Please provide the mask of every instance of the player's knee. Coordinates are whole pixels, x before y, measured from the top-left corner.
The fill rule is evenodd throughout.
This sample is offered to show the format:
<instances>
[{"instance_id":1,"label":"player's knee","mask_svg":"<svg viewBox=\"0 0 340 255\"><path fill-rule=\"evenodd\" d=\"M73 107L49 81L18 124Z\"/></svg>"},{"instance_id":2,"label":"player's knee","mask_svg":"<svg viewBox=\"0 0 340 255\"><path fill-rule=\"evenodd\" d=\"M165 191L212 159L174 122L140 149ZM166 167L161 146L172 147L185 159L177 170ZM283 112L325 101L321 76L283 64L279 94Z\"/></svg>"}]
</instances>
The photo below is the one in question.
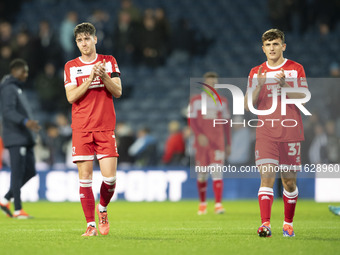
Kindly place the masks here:
<instances>
[{"instance_id":1,"label":"player's knee","mask_svg":"<svg viewBox=\"0 0 340 255\"><path fill-rule=\"evenodd\" d=\"M275 178L261 178L261 187L266 187L273 188L275 182Z\"/></svg>"},{"instance_id":2,"label":"player's knee","mask_svg":"<svg viewBox=\"0 0 340 255\"><path fill-rule=\"evenodd\" d=\"M286 190L289 192L292 192L296 190L296 180L294 179L283 179L282 182L285 189Z\"/></svg>"},{"instance_id":3,"label":"player's knee","mask_svg":"<svg viewBox=\"0 0 340 255\"><path fill-rule=\"evenodd\" d=\"M213 180L219 180L223 179L223 173L221 172L212 172L211 175Z\"/></svg>"},{"instance_id":4,"label":"player's knee","mask_svg":"<svg viewBox=\"0 0 340 255\"><path fill-rule=\"evenodd\" d=\"M203 182L207 181L209 176L208 177L208 173L198 173L197 176L197 181L199 182Z\"/></svg>"},{"instance_id":5,"label":"player's knee","mask_svg":"<svg viewBox=\"0 0 340 255\"><path fill-rule=\"evenodd\" d=\"M79 179L88 180L92 180L92 173L88 173L84 172L86 173L80 173L79 175Z\"/></svg>"}]
</instances>

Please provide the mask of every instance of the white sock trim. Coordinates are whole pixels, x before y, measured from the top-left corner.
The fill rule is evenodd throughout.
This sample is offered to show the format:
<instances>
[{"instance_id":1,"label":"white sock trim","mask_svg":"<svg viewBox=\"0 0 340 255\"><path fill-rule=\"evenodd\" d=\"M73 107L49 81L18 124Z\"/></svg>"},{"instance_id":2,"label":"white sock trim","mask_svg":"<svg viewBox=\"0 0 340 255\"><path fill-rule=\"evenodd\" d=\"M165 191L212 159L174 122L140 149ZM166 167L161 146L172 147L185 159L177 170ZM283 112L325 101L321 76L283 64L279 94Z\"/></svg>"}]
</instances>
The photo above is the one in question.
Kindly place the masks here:
<instances>
[{"instance_id":1,"label":"white sock trim","mask_svg":"<svg viewBox=\"0 0 340 255\"><path fill-rule=\"evenodd\" d=\"M298 195L298 187L296 187L296 190L292 192L288 192L288 191L284 189L283 191L283 195L290 199L296 198Z\"/></svg>"},{"instance_id":2,"label":"white sock trim","mask_svg":"<svg viewBox=\"0 0 340 255\"><path fill-rule=\"evenodd\" d=\"M103 182L108 185L112 185L111 186L115 184L116 182L116 176L112 177L103 177Z\"/></svg>"},{"instance_id":3,"label":"white sock trim","mask_svg":"<svg viewBox=\"0 0 340 255\"><path fill-rule=\"evenodd\" d=\"M94 220L93 222L89 222L87 223L87 227L91 226L90 225L95 227L96 229L96 223Z\"/></svg>"},{"instance_id":4,"label":"white sock trim","mask_svg":"<svg viewBox=\"0 0 340 255\"><path fill-rule=\"evenodd\" d=\"M5 205L6 205L10 202L4 197L2 198L1 198L0 202Z\"/></svg>"},{"instance_id":5,"label":"white sock trim","mask_svg":"<svg viewBox=\"0 0 340 255\"><path fill-rule=\"evenodd\" d=\"M260 187L258 193L258 195L269 195L274 196L273 188L267 187Z\"/></svg>"},{"instance_id":6,"label":"white sock trim","mask_svg":"<svg viewBox=\"0 0 340 255\"><path fill-rule=\"evenodd\" d=\"M80 187L92 187L92 180L79 180L79 183Z\"/></svg>"},{"instance_id":7,"label":"white sock trim","mask_svg":"<svg viewBox=\"0 0 340 255\"><path fill-rule=\"evenodd\" d=\"M99 204L98 208L100 212L106 212L107 211L107 207L105 207L100 204Z\"/></svg>"},{"instance_id":8,"label":"white sock trim","mask_svg":"<svg viewBox=\"0 0 340 255\"><path fill-rule=\"evenodd\" d=\"M283 224L284 226L286 224L292 226L293 228L293 222L289 223L284 221Z\"/></svg>"}]
</instances>

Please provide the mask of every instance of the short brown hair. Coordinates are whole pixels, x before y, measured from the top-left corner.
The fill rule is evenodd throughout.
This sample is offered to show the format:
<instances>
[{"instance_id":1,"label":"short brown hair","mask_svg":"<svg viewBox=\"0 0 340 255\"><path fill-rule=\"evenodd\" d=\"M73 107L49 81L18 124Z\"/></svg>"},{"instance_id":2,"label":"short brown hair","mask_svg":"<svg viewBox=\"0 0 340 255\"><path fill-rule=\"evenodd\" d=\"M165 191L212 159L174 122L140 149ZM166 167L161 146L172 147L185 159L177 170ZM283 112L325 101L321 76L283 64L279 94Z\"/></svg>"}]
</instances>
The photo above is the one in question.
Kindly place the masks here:
<instances>
[{"instance_id":1,"label":"short brown hair","mask_svg":"<svg viewBox=\"0 0 340 255\"><path fill-rule=\"evenodd\" d=\"M270 29L263 33L262 38L262 44L265 41L269 40L270 41L277 39L281 39L283 44L285 40L285 36L284 34L281 30L277 29Z\"/></svg>"},{"instance_id":2,"label":"short brown hair","mask_svg":"<svg viewBox=\"0 0 340 255\"><path fill-rule=\"evenodd\" d=\"M210 72L206 72L203 76L205 79L210 78L218 78L218 74L216 72L208 71Z\"/></svg>"},{"instance_id":3,"label":"short brown hair","mask_svg":"<svg viewBox=\"0 0 340 255\"><path fill-rule=\"evenodd\" d=\"M74 37L77 38L78 34L85 33L83 34L88 34L92 36L95 36L96 32L94 25L88 22L83 22L85 23L78 24L74 29Z\"/></svg>"}]
</instances>

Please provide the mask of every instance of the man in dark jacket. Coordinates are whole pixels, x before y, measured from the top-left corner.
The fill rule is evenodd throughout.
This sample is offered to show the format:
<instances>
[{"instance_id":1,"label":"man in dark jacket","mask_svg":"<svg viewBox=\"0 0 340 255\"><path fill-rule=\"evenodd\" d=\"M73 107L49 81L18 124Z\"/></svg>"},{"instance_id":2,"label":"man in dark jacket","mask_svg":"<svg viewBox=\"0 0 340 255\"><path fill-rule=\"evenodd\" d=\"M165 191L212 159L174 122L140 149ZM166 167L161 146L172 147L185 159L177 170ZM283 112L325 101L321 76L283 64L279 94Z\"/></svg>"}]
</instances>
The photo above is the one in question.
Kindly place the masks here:
<instances>
[{"instance_id":1,"label":"man in dark jacket","mask_svg":"<svg viewBox=\"0 0 340 255\"><path fill-rule=\"evenodd\" d=\"M1 104L1 108L3 120L3 138L4 146L8 149L10 154L11 176L10 189L4 198L0 199L0 208L10 217L21 218L26 219L31 217L22 208L20 193L21 187L36 174L33 147L35 143L34 132L38 132L40 128L37 121L32 120L32 112L27 99L23 93L22 88L28 76L28 64L22 59L15 59L10 64L10 74L4 77L0 86ZM15 210L12 216L10 209L10 199L14 197L14 204Z\"/></svg>"}]
</instances>

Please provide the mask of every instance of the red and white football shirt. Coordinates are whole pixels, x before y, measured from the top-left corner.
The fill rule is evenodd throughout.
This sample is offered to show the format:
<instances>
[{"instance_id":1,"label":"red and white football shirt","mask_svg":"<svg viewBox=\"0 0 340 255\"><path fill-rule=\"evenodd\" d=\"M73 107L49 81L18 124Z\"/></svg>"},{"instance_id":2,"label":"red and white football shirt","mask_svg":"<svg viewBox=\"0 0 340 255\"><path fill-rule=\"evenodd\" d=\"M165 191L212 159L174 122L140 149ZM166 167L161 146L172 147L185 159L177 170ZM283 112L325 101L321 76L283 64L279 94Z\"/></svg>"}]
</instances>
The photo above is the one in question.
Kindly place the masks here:
<instances>
[{"instance_id":1,"label":"red and white football shirt","mask_svg":"<svg viewBox=\"0 0 340 255\"><path fill-rule=\"evenodd\" d=\"M72 104L72 124L71 126L74 131L88 132L95 131L99 131L114 130L116 119L112 95L106 88L101 78L97 76L93 81L86 92L82 97ZM93 67L96 63L105 59L106 63L106 71L111 78L111 73L120 73L117 63L114 57L109 55L103 55L97 54L96 59L90 62L85 62L79 57L66 63L64 70L64 84L65 88L72 85L80 86L89 76Z\"/></svg>"},{"instance_id":2,"label":"red and white football shirt","mask_svg":"<svg viewBox=\"0 0 340 255\"><path fill-rule=\"evenodd\" d=\"M256 134L257 139L267 139L278 142L296 142L304 140L304 134L302 121L300 111L295 105L287 104L286 115L281 115L281 89L279 85L275 80L275 75L281 72L283 68L285 75L287 84L294 88L305 87L303 88L308 88L305 73L302 65L291 60L286 59L280 66L272 67L268 65L268 62L265 62L260 65L253 68L250 72L248 79L248 93L250 88L255 88L257 85L257 76L258 70L262 65L262 72L267 71L266 76L266 81L261 90L258 98L257 105L257 110L267 110L271 108L273 101L272 89L277 88L277 94L278 104L276 109L272 114L266 115L258 115L259 120L263 121L263 126L257 127ZM295 123L289 120L295 120L297 124L295 127L285 127L281 124L283 120L288 120L285 125L293 126ZM267 121L269 120L276 120L274 121ZM258 126L260 126L259 122Z\"/></svg>"},{"instance_id":3,"label":"red and white football shirt","mask_svg":"<svg viewBox=\"0 0 340 255\"><path fill-rule=\"evenodd\" d=\"M209 165L213 163L223 163L224 159L226 145L231 145L230 124L230 114L228 106L228 102L226 98L222 97L221 96L222 106L217 99L217 104L209 97L204 93L191 97L189 108L189 116L190 126L195 136L195 142L194 146L196 150L196 160L201 165ZM197 137L201 134L207 137L209 144L207 147L203 147L198 144ZM202 97L205 97L207 104L207 113L204 115L201 114ZM222 119L229 120L227 124L214 125L214 119Z\"/></svg>"}]
</instances>

